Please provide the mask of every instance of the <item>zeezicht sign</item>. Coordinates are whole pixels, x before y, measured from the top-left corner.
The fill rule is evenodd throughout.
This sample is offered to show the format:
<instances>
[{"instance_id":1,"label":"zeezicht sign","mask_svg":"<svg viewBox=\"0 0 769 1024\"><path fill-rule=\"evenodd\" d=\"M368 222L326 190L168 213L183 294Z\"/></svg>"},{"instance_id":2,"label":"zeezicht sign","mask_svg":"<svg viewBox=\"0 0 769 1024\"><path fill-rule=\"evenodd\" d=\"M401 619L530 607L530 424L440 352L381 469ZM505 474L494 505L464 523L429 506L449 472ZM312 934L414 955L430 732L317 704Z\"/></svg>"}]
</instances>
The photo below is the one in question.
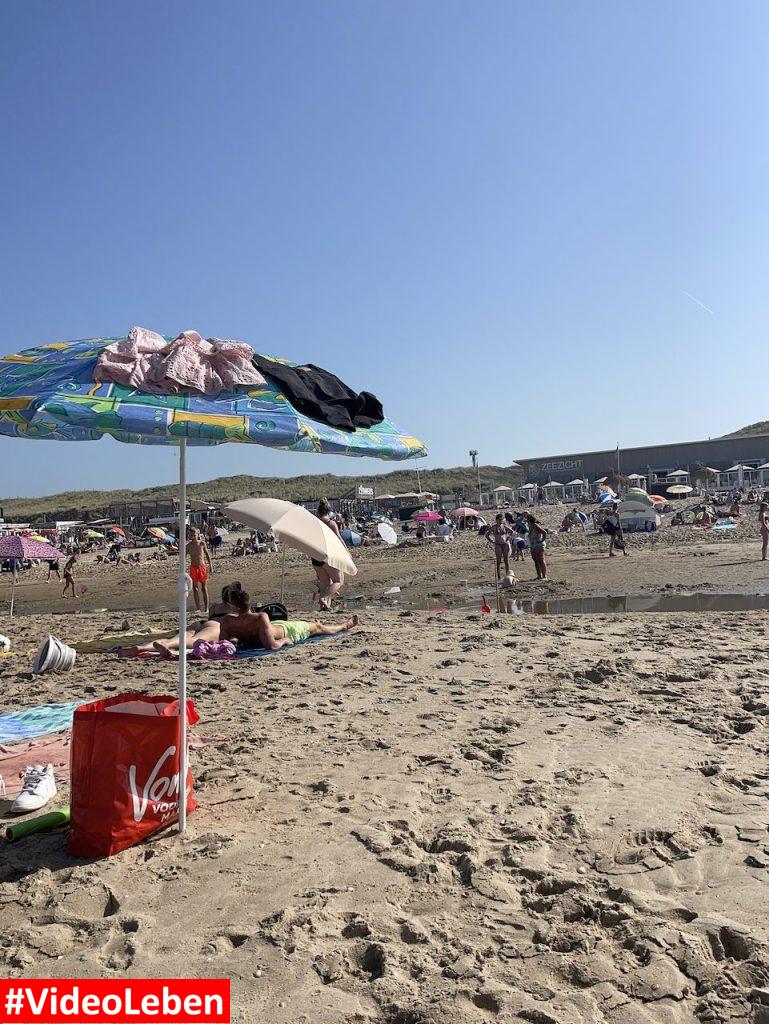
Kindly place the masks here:
<instances>
[{"instance_id":1,"label":"zeezicht sign","mask_svg":"<svg viewBox=\"0 0 769 1024\"><path fill-rule=\"evenodd\" d=\"M532 476L537 476L541 474L571 470L581 469L583 465L583 459L566 459L562 460L547 461L540 463L534 462L528 463L527 468L528 473Z\"/></svg>"}]
</instances>

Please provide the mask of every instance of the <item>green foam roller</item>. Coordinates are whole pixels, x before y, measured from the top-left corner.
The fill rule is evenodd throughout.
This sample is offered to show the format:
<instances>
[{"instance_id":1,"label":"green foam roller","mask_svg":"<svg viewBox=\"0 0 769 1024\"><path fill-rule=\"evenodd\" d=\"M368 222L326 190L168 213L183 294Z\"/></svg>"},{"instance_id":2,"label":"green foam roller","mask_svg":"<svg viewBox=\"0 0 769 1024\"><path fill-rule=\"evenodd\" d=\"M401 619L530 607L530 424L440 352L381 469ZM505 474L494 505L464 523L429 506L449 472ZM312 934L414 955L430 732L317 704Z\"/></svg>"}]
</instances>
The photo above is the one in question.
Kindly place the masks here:
<instances>
[{"instance_id":1,"label":"green foam roller","mask_svg":"<svg viewBox=\"0 0 769 1024\"><path fill-rule=\"evenodd\" d=\"M5 835L7 842L12 843L32 834L51 830L69 824L70 820L70 807L66 806L60 809L29 820L24 821L6 828Z\"/></svg>"}]
</instances>

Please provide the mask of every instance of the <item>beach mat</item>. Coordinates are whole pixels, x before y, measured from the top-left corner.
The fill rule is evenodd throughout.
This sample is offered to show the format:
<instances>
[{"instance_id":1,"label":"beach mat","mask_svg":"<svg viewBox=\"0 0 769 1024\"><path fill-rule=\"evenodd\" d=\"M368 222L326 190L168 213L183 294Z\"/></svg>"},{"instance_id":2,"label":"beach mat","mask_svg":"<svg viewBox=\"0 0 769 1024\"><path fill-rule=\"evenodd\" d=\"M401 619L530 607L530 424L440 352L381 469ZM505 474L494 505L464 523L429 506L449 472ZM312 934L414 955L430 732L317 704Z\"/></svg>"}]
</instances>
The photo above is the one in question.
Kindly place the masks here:
<instances>
[{"instance_id":1,"label":"beach mat","mask_svg":"<svg viewBox=\"0 0 769 1024\"><path fill-rule=\"evenodd\" d=\"M21 742L11 745L0 745L0 776L5 782L5 796L9 798L17 796L21 790L25 768L33 764L52 764L57 782L63 782L69 780L69 763L71 731L69 730L62 734L43 739Z\"/></svg>"},{"instance_id":2,"label":"beach mat","mask_svg":"<svg viewBox=\"0 0 769 1024\"><path fill-rule=\"evenodd\" d=\"M12 743L64 731L71 728L75 709L81 705L84 701L74 701L65 703L47 704L28 709L0 714L0 744Z\"/></svg>"},{"instance_id":3,"label":"beach mat","mask_svg":"<svg viewBox=\"0 0 769 1024\"><path fill-rule=\"evenodd\" d=\"M167 639L176 635L176 629L167 629L148 628L123 632L114 632L89 640L83 641L70 645L79 653L99 653L110 652L121 646L134 646L152 640Z\"/></svg>"}]
</instances>

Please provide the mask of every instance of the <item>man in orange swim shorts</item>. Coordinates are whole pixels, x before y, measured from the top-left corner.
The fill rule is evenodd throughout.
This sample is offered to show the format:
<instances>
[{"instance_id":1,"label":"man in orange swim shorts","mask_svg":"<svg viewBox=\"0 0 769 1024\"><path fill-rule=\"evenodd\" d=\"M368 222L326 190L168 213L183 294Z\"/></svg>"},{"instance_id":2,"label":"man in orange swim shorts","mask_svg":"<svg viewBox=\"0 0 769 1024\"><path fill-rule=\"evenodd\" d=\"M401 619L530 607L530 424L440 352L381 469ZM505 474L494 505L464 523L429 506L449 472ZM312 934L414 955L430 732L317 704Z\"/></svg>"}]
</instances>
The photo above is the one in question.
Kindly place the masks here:
<instances>
[{"instance_id":1,"label":"man in orange swim shorts","mask_svg":"<svg viewBox=\"0 0 769 1024\"><path fill-rule=\"evenodd\" d=\"M193 593L196 609L207 616L208 612L209 600L207 582L212 571L211 558L207 544L202 538L198 529L193 527L187 544L186 553L190 560L189 574L193 584Z\"/></svg>"}]
</instances>

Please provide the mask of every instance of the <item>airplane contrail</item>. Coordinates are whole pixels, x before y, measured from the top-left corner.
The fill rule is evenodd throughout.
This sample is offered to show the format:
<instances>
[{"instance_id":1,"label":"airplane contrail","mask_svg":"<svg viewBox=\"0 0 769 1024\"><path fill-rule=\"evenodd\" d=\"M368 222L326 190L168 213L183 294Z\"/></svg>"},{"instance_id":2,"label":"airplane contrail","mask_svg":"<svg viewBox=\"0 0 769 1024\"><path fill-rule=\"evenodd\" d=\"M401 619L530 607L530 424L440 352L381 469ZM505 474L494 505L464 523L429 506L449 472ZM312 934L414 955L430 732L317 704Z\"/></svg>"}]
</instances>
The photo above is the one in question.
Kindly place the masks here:
<instances>
[{"instance_id":1,"label":"airplane contrail","mask_svg":"<svg viewBox=\"0 0 769 1024\"><path fill-rule=\"evenodd\" d=\"M688 292L682 290L684 295L703 309L711 315L714 315L714 310L713 310Z\"/></svg>"}]
</instances>

